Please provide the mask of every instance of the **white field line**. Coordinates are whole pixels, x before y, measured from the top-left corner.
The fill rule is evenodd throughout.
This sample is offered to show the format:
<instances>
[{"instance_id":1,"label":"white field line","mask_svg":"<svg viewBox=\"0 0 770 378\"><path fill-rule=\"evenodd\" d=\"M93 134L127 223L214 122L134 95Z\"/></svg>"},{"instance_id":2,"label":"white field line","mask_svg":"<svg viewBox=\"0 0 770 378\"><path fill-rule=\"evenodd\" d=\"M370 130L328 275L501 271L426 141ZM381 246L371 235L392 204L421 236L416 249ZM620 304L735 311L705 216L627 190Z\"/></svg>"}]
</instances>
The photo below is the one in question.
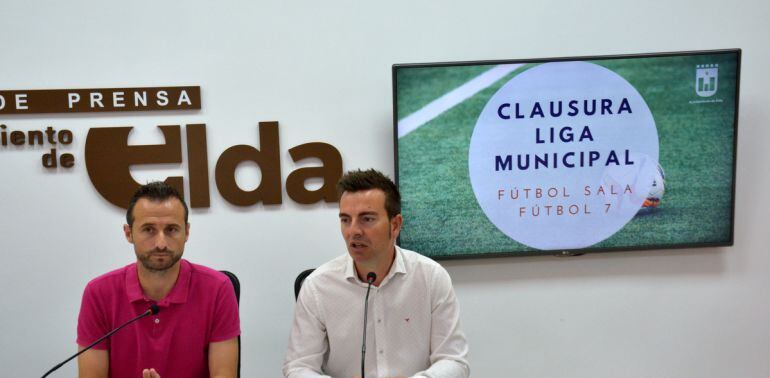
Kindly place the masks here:
<instances>
[{"instance_id":1,"label":"white field line","mask_svg":"<svg viewBox=\"0 0 770 378\"><path fill-rule=\"evenodd\" d=\"M398 138L401 138L423 125L427 123L441 114L474 95L480 91L488 87L503 77L524 65L522 64L506 64L496 66L433 101L417 111L402 119L398 123Z\"/></svg>"}]
</instances>

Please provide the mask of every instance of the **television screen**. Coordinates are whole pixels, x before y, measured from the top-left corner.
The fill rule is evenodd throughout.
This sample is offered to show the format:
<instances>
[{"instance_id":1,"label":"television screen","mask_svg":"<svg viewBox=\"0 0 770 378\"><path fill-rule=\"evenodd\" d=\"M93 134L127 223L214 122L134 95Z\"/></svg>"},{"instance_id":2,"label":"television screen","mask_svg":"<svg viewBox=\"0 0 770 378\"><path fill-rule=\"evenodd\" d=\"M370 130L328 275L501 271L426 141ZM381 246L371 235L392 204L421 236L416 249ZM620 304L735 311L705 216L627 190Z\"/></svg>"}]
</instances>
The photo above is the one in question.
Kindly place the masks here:
<instances>
[{"instance_id":1,"label":"television screen","mask_svg":"<svg viewBox=\"0 0 770 378\"><path fill-rule=\"evenodd\" d=\"M393 65L394 125L396 180L402 195L403 225L399 240L401 246L435 258L553 254L581 254L586 252L733 245L735 167L740 61L740 49L617 56Z\"/></svg>"}]
</instances>

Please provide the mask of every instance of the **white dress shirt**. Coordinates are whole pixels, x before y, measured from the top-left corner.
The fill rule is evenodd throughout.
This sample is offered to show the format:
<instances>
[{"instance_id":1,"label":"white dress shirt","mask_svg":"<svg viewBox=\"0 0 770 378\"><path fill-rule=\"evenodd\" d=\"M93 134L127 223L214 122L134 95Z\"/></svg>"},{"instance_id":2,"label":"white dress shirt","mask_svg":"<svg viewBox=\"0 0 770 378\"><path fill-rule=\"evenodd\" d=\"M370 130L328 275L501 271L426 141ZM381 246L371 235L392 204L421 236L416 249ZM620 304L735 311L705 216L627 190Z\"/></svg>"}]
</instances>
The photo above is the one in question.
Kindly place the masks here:
<instances>
[{"instance_id":1,"label":"white dress shirt","mask_svg":"<svg viewBox=\"0 0 770 378\"><path fill-rule=\"evenodd\" d=\"M459 309L448 272L435 261L414 252L396 247L396 256L389 273L378 287L372 286L369 298L366 346L366 377L468 377L467 342L459 326ZM367 287L357 276L352 258L346 254L319 267L305 280L296 305L293 326L283 370L284 376L290 378L328 376L336 378L360 377L360 367L364 303Z\"/></svg>"}]
</instances>

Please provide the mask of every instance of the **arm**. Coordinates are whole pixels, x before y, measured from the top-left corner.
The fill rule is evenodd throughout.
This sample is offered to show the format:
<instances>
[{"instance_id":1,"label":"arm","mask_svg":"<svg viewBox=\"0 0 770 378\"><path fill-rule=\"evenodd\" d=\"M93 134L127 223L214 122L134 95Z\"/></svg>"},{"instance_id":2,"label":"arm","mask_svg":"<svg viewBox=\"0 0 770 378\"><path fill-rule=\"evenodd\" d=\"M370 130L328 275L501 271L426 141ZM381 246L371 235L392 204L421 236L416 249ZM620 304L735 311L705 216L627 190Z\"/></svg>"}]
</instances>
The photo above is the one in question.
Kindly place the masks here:
<instances>
[{"instance_id":1,"label":"arm","mask_svg":"<svg viewBox=\"0 0 770 378\"><path fill-rule=\"evenodd\" d=\"M427 370L417 373L414 377L429 377L433 378L446 377L456 378L469 376L469 365L467 361L468 346L464 334L460 329L459 322L459 306L448 273L440 266L433 279L432 307L431 320L432 324L431 331L431 350L430 359L431 365Z\"/></svg>"},{"instance_id":2,"label":"arm","mask_svg":"<svg viewBox=\"0 0 770 378\"><path fill-rule=\"evenodd\" d=\"M324 323L319 318L319 312L310 281L305 281L303 288L300 292L295 308L294 319L287 352L283 366L283 375L287 378L324 377L321 369L325 355L329 347Z\"/></svg>"},{"instance_id":3,"label":"arm","mask_svg":"<svg viewBox=\"0 0 770 378\"><path fill-rule=\"evenodd\" d=\"M78 366L79 378L107 378L109 373L109 355L107 350L91 349L78 356ZM78 351L82 350L83 346L79 346Z\"/></svg>"},{"instance_id":4,"label":"arm","mask_svg":"<svg viewBox=\"0 0 770 378\"><path fill-rule=\"evenodd\" d=\"M209 373L212 378L235 378L237 375L238 351L238 338L231 338L233 339L217 342L213 342L209 344L208 360L209 368Z\"/></svg>"},{"instance_id":5,"label":"arm","mask_svg":"<svg viewBox=\"0 0 770 378\"><path fill-rule=\"evenodd\" d=\"M103 310L107 307L101 301L103 295L99 294L93 284L89 283L86 287L83 294L80 311L78 316L77 333L77 337L78 351L82 351L85 347L93 342L109 331L112 325L107 321ZM107 378L109 374L109 354L110 340L108 339L98 344L91 349L81 354L77 357L78 369L78 374L80 378Z\"/></svg>"},{"instance_id":6,"label":"arm","mask_svg":"<svg viewBox=\"0 0 770 378\"><path fill-rule=\"evenodd\" d=\"M229 279L225 279L219 287L215 307L213 321L209 325L211 334L208 345L208 356L209 376L213 378L235 378L238 374L238 363L240 326L239 307L232 284Z\"/></svg>"}]
</instances>

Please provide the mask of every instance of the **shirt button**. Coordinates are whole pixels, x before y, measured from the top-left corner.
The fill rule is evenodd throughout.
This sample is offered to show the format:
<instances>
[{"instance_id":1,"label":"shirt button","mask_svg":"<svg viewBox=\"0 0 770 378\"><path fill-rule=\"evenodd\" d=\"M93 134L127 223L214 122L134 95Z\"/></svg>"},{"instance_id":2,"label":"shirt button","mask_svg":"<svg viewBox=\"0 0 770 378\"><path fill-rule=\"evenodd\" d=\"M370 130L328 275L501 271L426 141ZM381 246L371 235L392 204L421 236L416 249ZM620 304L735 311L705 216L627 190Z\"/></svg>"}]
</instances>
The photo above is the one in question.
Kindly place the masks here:
<instances>
[{"instance_id":1,"label":"shirt button","mask_svg":"<svg viewBox=\"0 0 770 378\"><path fill-rule=\"evenodd\" d=\"M379 350L379 354L383 354L385 352L383 350Z\"/></svg>"},{"instance_id":2,"label":"shirt button","mask_svg":"<svg viewBox=\"0 0 770 378\"><path fill-rule=\"evenodd\" d=\"M159 318L155 318L155 321L154 319L155 324L159 324L160 323L160 319Z\"/></svg>"},{"instance_id":3,"label":"shirt button","mask_svg":"<svg viewBox=\"0 0 770 378\"><path fill-rule=\"evenodd\" d=\"M381 319L378 319L377 322L380 323L381 323Z\"/></svg>"}]
</instances>

